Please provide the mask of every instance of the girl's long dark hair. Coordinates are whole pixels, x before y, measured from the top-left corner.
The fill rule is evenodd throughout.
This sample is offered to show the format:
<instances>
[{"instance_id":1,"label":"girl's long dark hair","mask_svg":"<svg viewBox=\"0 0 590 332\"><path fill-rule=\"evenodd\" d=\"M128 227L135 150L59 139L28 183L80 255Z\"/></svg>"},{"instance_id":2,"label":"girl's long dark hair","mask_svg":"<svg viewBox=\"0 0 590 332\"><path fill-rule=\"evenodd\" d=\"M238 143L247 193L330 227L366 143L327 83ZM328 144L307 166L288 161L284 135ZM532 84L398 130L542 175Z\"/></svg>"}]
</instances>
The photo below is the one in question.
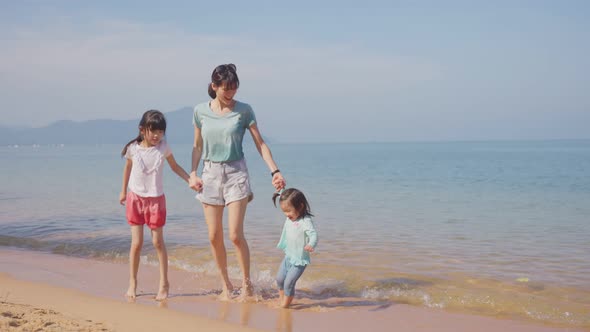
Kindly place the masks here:
<instances>
[{"instance_id":1,"label":"girl's long dark hair","mask_svg":"<svg viewBox=\"0 0 590 332\"><path fill-rule=\"evenodd\" d=\"M279 203L285 201L292 205L297 211L300 219L301 218L314 215L310 211L310 205L307 200L303 193L299 190L294 188L290 188L282 191L281 193L277 192L274 193L272 199L276 208L276 198L279 197Z\"/></svg>"},{"instance_id":2,"label":"girl's long dark hair","mask_svg":"<svg viewBox=\"0 0 590 332\"><path fill-rule=\"evenodd\" d=\"M141 132L142 129L147 129L151 131L156 130L161 130L166 131L166 121L164 115L160 111L156 110L149 110L144 113L140 121L139 126L139 133L137 137L127 143L124 147L121 153L122 156L125 156L128 148L131 144L135 142L140 143L143 139Z\"/></svg>"},{"instance_id":3,"label":"girl's long dark hair","mask_svg":"<svg viewBox=\"0 0 590 332\"><path fill-rule=\"evenodd\" d=\"M213 89L211 83L215 84L218 87L222 86L228 89L237 89L239 86L239 81L238 76L236 71L237 69L234 64L223 64L216 67L213 72L211 76L211 82L208 87L208 93L211 98L214 99L216 98L216 93Z\"/></svg>"}]
</instances>

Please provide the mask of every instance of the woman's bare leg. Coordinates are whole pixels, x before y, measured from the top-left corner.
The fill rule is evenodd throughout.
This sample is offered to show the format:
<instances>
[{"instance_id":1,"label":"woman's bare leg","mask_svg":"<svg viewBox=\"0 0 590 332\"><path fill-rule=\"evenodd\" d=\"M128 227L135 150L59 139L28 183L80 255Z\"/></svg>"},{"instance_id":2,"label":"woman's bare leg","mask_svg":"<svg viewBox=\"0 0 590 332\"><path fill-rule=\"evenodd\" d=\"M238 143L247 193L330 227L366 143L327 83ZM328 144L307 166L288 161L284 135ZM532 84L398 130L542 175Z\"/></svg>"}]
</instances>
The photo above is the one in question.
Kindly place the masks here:
<instances>
[{"instance_id":1,"label":"woman's bare leg","mask_svg":"<svg viewBox=\"0 0 590 332\"><path fill-rule=\"evenodd\" d=\"M248 198L246 198L228 204L228 212L229 236L236 249L237 258L243 274L242 291L242 296L251 296L253 292L252 284L250 278L250 254L248 245L244 235L244 227L243 227L246 209L248 202Z\"/></svg>"},{"instance_id":2,"label":"woman's bare leg","mask_svg":"<svg viewBox=\"0 0 590 332\"><path fill-rule=\"evenodd\" d=\"M206 222L208 227L208 232L212 253L216 261L222 280L222 293L220 297L222 299L229 299L232 291L233 291L233 286L229 278L227 268L227 258L226 249L224 244L222 219L224 206L203 204L203 208Z\"/></svg>"}]
</instances>

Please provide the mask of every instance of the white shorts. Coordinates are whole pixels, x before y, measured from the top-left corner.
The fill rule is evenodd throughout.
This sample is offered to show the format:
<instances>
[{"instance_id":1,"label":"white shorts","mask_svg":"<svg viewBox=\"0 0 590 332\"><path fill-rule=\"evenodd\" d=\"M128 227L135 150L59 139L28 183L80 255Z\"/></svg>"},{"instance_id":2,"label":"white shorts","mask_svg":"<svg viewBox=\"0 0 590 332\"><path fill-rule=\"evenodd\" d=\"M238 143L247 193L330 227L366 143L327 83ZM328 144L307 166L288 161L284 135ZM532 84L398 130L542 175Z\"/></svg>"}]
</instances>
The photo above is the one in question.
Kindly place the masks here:
<instances>
[{"instance_id":1,"label":"white shorts","mask_svg":"<svg viewBox=\"0 0 590 332\"><path fill-rule=\"evenodd\" d=\"M250 202L253 197L251 190L248 171L245 159L235 160L237 161L225 162L213 162L205 160L201 178L203 182L203 190L195 196L196 198L203 203L211 205L227 205L232 202L241 200L248 197Z\"/></svg>"}]
</instances>

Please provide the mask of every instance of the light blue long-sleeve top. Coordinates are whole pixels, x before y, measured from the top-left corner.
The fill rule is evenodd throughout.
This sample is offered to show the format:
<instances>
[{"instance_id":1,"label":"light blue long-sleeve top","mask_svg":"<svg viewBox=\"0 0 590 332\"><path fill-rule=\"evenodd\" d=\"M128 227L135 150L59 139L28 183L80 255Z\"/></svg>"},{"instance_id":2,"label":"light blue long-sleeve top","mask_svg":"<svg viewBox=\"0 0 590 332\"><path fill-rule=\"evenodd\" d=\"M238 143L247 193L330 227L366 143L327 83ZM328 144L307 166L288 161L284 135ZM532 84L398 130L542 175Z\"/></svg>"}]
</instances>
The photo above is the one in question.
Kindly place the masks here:
<instances>
[{"instance_id":1,"label":"light blue long-sleeve top","mask_svg":"<svg viewBox=\"0 0 590 332\"><path fill-rule=\"evenodd\" d=\"M300 266L304 266L310 264L310 256L308 252L303 249L308 244L315 249L318 241L318 237L311 217L307 216L293 221L287 218L284 224L282 234L277 247L283 250L289 259L291 264Z\"/></svg>"}]
</instances>

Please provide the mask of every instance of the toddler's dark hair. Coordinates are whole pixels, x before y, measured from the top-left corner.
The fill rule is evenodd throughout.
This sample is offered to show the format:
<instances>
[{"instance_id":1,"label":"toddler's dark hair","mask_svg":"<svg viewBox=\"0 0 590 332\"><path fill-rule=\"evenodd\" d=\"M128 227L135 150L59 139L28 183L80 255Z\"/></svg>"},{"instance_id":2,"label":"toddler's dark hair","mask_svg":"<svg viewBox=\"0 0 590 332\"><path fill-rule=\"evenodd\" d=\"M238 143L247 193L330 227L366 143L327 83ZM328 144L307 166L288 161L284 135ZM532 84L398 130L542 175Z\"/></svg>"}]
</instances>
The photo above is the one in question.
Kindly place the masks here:
<instances>
[{"instance_id":1,"label":"toddler's dark hair","mask_svg":"<svg viewBox=\"0 0 590 332\"><path fill-rule=\"evenodd\" d=\"M310 211L310 205L307 200L303 193L299 190L294 188L287 188L289 189L284 189L281 193L277 192L274 193L272 199L276 208L276 198L279 197L279 203L285 201L292 205L297 211L300 217L314 216Z\"/></svg>"},{"instance_id":2,"label":"toddler's dark hair","mask_svg":"<svg viewBox=\"0 0 590 332\"><path fill-rule=\"evenodd\" d=\"M126 144L124 148L121 153L122 156L126 156L125 155L129 146L130 145L135 142L140 143L143 139L141 132L142 129L147 129L151 131L157 130L161 130L166 131L166 121L163 113L157 110L147 110L143 115L140 121L139 126L139 132L138 136Z\"/></svg>"}]
</instances>

